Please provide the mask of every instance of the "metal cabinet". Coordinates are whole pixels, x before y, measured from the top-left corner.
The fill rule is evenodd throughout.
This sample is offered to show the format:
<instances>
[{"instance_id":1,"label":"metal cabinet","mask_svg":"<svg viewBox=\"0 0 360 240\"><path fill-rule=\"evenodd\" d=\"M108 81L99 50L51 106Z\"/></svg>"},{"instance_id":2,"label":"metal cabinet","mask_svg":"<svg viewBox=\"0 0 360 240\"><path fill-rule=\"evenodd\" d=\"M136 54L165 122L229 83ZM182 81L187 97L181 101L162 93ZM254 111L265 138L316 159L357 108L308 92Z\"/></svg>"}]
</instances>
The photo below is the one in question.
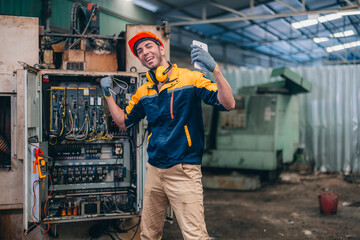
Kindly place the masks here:
<instances>
[{"instance_id":1,"label":"metal cabinet","mask_svg":"<svg viewBox=\"0 0 360 240\"><path fill-rule=\"evenodd\" d=\"M138 73L114 72L93 72L50 70L36 72L26 69L19 72L23 77L24 133L20 137L24 150L24 231L28 232L41 222L45 224L57 224L61 223L137 217L140 213L142 200L143 184L144 149L140 139L144 131L143 123L126 131L120 131L113 121L109 112L99 82L102 77L110 75L117 79L118 84L112 88L116 94L112 95L119 106L123 108L135 92L141 81Z\"/></svg>"}]
</instances>

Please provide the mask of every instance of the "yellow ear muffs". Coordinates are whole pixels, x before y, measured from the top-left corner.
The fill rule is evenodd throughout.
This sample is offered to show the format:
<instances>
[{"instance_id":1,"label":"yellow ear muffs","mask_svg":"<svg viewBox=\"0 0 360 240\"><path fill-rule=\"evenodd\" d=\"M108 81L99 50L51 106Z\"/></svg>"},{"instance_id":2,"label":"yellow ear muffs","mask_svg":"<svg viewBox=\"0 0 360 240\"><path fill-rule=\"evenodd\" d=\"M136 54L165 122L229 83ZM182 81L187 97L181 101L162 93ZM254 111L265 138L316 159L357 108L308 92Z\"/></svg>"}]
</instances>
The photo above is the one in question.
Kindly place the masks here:
<instances>
[{"instance_id":1,"label":"yellow ear muffs","mask_svg":"<svg viewBox=\"0 0 360 240\"><path fill-rule=\"evenodd\" d=\"M163 66L159 66L156 70L156 78L158 81L159 82L163 82L167 80L167 72L169 71L165 71L168 69Z\"/></svg>"},{"instance_id":2,"label":"yellow ear muffs","mask_svg":"<svg viewBox=\"0 0 360 240\"><path fill-rule=\"evenodd\" d=\"M172 67L171 63L169 61L169 67L160 66L156 69L156 73L155 73L151 70L147 71L146 73L146 77L148 81L149 82L156 85L160 82L165 82L167 79L167 74L170 70Z\"/></svg>"}]
</instances>

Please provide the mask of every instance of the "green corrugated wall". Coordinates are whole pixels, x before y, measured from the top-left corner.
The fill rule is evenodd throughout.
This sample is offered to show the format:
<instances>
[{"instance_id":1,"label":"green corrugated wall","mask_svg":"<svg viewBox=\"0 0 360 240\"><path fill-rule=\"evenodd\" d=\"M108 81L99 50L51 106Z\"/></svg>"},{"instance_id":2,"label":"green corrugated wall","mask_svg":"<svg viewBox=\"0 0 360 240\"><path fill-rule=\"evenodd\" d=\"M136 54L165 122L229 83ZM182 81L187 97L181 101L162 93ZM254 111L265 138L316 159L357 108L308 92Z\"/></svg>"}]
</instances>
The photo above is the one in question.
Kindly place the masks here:
<instances>
[{"instance_id":1,"label":"green corrugated wall","mask_svg":"<svg viewBox=\"0 0 360 240\"><path fill-rule=\"evenodd\" d=\"M155 24L156 20L154 14L133 4L131 1L121 0L95 0L90 3L97 3L100 7L100 33L103 35L113 35L125 30L125 24ZM39 17L39 23L43 25L42 12L42 1L38 0L0 0L0 15L7 15L23 16L34 17ZM76 2L73 0L52 0L50 3L51 10L50 27L53 30L65 32L69 32L71 11L72 5ZM89 1L81 1L84 5L84 11L86 8L85 4Z\"/></svg>"},{"instance_id":2,"label":"green corrugated wall","mask_svg":"<svg viewBox=\"0 0 360 240\"><path fill-rule=\"evenodd\" d=\"M39 17L41 14L41 7L42 9L41 2L43 1L35 0L0 0L0 14L3 15L28 16L26 17Z\"/></svg>"}]
</instances>

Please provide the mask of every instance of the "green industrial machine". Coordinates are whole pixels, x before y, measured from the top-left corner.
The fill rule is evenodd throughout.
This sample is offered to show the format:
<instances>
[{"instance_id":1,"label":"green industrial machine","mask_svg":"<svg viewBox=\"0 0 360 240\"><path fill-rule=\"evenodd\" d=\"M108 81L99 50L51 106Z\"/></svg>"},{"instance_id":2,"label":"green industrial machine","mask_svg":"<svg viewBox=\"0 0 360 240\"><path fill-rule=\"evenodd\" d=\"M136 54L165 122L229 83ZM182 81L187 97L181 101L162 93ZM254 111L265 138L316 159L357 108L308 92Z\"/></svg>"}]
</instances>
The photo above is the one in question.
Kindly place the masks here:
<instances>
[{"instance_id":1,"label":"green industrial machine","mask_svg":"<svg viewBox=\"0 0 360 240\"><path fill-rule=\"evenodd\" d=\"M241 88L235 97L236 101L236 109L228 112L220 112L211 107L203 106L203 113L206 139L205 140L205 153L203 159L203 167L208 168L241 169L259 170L263 171L274 172L281 167L283 163L289 163L293 161L294 154L299 147L299 103L298 94L310 92L312 87L311 83L297 74L286 68L273 69L271 76L275 81L263 84Z\"/></svg>"}]
</instances>

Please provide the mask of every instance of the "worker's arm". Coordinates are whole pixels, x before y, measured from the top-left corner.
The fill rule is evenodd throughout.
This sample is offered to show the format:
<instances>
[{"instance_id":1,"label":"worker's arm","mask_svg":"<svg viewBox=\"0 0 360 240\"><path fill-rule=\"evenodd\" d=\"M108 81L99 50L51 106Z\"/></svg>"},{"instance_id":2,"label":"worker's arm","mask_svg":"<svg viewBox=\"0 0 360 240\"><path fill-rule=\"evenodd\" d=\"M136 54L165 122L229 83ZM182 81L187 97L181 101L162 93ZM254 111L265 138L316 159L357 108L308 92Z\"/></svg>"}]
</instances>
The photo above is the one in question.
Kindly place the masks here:
<instances>
[{"instance_id":1,"label":"worker's arm","mask_svg":"<svg viewBox=\"0 0 360 240\"><path fill-rule=\"evenodd\" d=\"M229 84L225 78L223 76L218 65L217 66L213 72L213 75L218 88L218 99L221 104L228 110L234 109L235 107L235 100L232 93L232 90Z\"/></svg>"},{"instance_id":2,"label":"worker's arm","mask_svg":"<svg viewBox=\"0 0 360 240\"><path fill-rule=\"evenodd\" d=\"M113 119L120 129L121 130L126 130L125 123L125 116L124 112L115 102L111 94L109 89L112 87L112 81L111 77L104 77L106 78L102 78L100 83L106 100L111 114Z\"/></svg>"},{"instance_id":3,"label":"worker's arm","mask_svg":"<svg viewBox=\"0 0 360 240\"><path fill-rule=\"evenodd\" d=\"M212 72L216 82L218 90L218 96L217 96L219 101L225 109L230 110L235 108L235 101L233 96L231 87L227 81L223 76L218 65L209 53L204 50L198 46L194 45L191 45L192 49L191 54L192 59L192 63L195 62L200 62L208 71Z\"/></svg>"}]
</instances>

